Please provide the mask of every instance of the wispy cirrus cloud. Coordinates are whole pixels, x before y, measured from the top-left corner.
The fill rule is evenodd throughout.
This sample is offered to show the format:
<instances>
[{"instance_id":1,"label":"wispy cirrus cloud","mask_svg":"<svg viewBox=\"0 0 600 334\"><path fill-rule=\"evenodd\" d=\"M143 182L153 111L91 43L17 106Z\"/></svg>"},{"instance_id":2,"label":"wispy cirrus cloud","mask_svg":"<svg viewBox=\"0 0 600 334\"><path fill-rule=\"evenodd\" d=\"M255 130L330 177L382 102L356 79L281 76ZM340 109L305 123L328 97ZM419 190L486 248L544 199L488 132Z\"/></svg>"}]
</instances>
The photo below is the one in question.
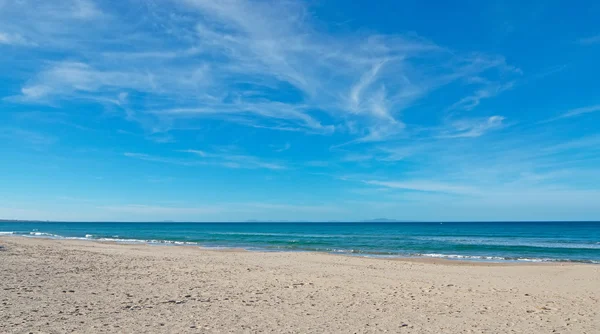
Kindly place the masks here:
<instances>
[{"instance_id":1,"label":"wispy cirrus cloud","mask_svg":"<svg viewBox=\"0 0 600 334\"><path fill-rule=\"evenodd\" d=\"M189 166L200 165L200 162L189 161L181 159L169 158L146 154L142 153L130 152L126 152L123 154L125 157L132 158L152 162L164 163L185 166Z\"/></svg>"},{"instance_id":2,"label":"wispy cirrus cloud","mask_svg":"<svg viewBox=\"0 0 600 334\"><path fill-rule=\"evenodd\" d=\"M285 165L280 163L267 161L255 156L239 154L224 151L220 152L207 152L199 150L194 150L190 149L179 151L179 153L187 153L192 155L192 158L186 157L171 157L159 156L133 152L125 152L124 156L146 161L186 166L196 166L211 165L234 169L256 169L279 170L288 169Z\"/></svg>"},{"instance_id":3,"label":"wispy cirrus cloud","mask_svg":"<svg viewBox=\"0 0 600 334\"><path fill-rule=\"evenodd\" d=\"M291 144L288 142L284 143L286 144L280 146L276 145L271 145L272 149L273 147L274 152L280 153L288 150L291 148Z\"/></svg>"},{"instance_id":4,"label":"wispy cirrus cloud","mask_svg":"<svg viewBox=\"0 0 600 334\"><path fill-rule=\"evenodd\" d=\"M86 98L86 93L88 98L96 100L103 96L109 102L120 104L119 93L124 89L132 89L144 92L151 92L155 87L152 82L152 78L147 75L116 71L103 71L92 68L90 65L79 62L71 62L67 61L51 64L47 69L42 71L32 80L21 89L21 94L7 99L22 102L43 102L60 96L64 98Z\"/></svg>"},{"instance_id":5,"label":"wispy cirrus cloud","mask_svg":"<svg viewBox=\"0 0 600 334\"><path fill-rule=\"evenodd\" d=\"M570 110L562 115L561 114L561 118L565 118L578 116L581 115L600 111L600 105L592 105L594 106L589 106Z\"/></svg>"},{"instance_id":6,"label":"wispy cirrus cloud","mask_svg":"<svg viewBox=\"0 0 600 334\"><path fill-rule=\"evenodd\" d=\"M280 170L288 168L282 164L264 161L258 157L246 155L236 154L227 151L218 153L201 151L199 150L185 150L181 152L190 153L205 159L210 163L218 164L230 168L248 168L252 169L257 168L273 170Z\"/></svg>"},{"instance_id":7,"label":"wispy cirrus cloud","mask_svg":"<svg viewBox=\"0 0 600 334\"><path fill-rule=\"evenodd\" d=\"M455 52L414 34L381 35L377 34L332 34L321 30L306 4L294 1L269 3L238 1L173 0L161 6L135 5L137 16L129 17L88 0L70 0L55 8L42 5L36 13L25 12L25 7L33 8L37 1L5 5L9 13L19 13L16 17L2 16L10 26L19 28L17 33L51 50L71 50L73 60L48 62L46 67L26 81L19 94L10 98L12 102L45 103L83 100L93 103L111 104L124 109L127 119L141 123L150 132L165 131L184 123L205 118L216 118L258 128L326 134L345 132L356 138L349 143L373 143L396 137L406 129L401 114L434 91L449 85L468 82L464 89L474 92L455 104L454 108L472 109L484 98L489 98L509 88L506 80L518 71L496 55ZM68 19L78 26L82 21L103 20L104 25L85 25L67 32L56 23ZM144 103L124 102L117 96L128 93L132 96L144 94ZM81 42L79 50L72 49L86 36L95 36L99 46ZM17 24L17 19L36 22L31 28ZM125 36L126 41L110 39L107 35ZM153 34L143 33L143 26L152 27Z\"/></svg>"},{"instance_id":8,"label":"wispy cirrus cloud","mask_svg":"<svg viewBox=\"0 0 600 334\"><path fill-rule=\"evenodd\" d=\"M5 44L3 45L24 46L36 46L36 43L33 42L28 40L19 34L17 33L11 33L1 32L0 30L0 45Z\"/></svg>"},{"instance_id":9,"label":"wispy cirrus cloud","mask_svg":"<svg viewBox=\"0 0 600 334\"><path fill-rule=\"evenodd\" d=\"M444 193L460 195L473 195L481 193L480 191L473 187L469 186L459 185L447 183L422 180L394 181L386 181L368 180L363 182L370 185L397 189L417 191L425 192Z\"/></svg>"},{"instance_id":10,"label":"wispy cirrus cloud","mask_svg":"<svg viewBox=\"0 0 600 334\"><path fill-rule=\"evenodd\" d=\"M583 107L572 109L567 111L563 113L558 116L542 121L542 123L546 123L556 121L561 119L570 118L571 118L583 115L600 111L600 104L598 105L594 105Z\"/></svg>"},{"instance_id":11,"label":"wispy cirrus cloud","mask_svg":"<svg viewBox=\"0 0 600 334\"><path fill-rule=\"evenodd\" d=\"M369 189L386 188L391 190L386 196L398 196L398 200L414 198L416 192L467 196L484 201L502 197L502 201L508 200L509 194L526 202L530 200L525 194L530 193L541 193L554 194L553 201L560 197L558 194L567 193L580 197L600 186L600 174L595 167L600 163L599 137L594 135L564 140L553 138L547 138L545 134L530 134L525 138L508 138L496 137L477 143L459 141L450 146L445 138L395 146L388 144L372 150L371 160L380 166L384 163L401 164L405 167L396 172L389 169L384 173L366 172L362 174L350 175L340 179L347 182L366 185Z\"/></svg>"},{"instance_id":12,"label":"wispy cirrus cloud","mask_svg":"<svg viewBox=\"0 0 600 334\"><path fill-rule=\"evenodd\" d=\"M71 49L92 44L89 37L101 37L95 34L89 35L87 41L84 34L102 30L101 26L91 27L88 24L97 20L110 20L110 16L97 6L95 1L87 0L68 0L57 2L51 2L36 0L23 0L17 1L9 0L0 2L0 44L4 43L22 47L35 46L46 48L64 48ZM101 42L97 38L96 43Z\"/></svg>"},{"instance_id":13,"label":"wispy cirrus cloud","mask_svg":"<svg viewBox=\"0 0 600 334\"><path fill-rule=\"evenodd\" d=\"M504 126L503 121L506 119L502 116L496 116L498 115L486 118L466 119L454 120L450 122L449 126L442 130L439 136L443 138L470 138L479 137L490 131L497 130Z\"/></svg>"},{"instance_id":14,"label":"wispy cirrus cloud","mask_svg":"<svg viewBox=\"0 0 600 334\"><path fill-rule=\"evenodd\" d=\"M491 98L509 89L513 88L514 84L512 81L508 83L500 84L489 84L485 87L477 90L471 95L463 98L452 105L447 109L449 110L462 109L467 110L471 110L478 106L483 99Z\"/></svg>"}]
</instances>

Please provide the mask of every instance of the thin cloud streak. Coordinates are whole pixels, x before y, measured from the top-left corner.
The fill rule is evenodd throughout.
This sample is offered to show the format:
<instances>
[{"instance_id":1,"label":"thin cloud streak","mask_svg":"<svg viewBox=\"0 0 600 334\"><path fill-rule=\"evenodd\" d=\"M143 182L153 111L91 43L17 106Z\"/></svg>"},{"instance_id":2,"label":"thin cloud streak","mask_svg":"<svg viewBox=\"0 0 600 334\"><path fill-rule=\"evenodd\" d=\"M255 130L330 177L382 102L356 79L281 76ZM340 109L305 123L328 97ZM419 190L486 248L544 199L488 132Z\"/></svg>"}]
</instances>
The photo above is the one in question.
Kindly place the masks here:
<instances>
[{"instance_id":1,"label":"thin cloud streak","mask_svg":"<svg viewBox=\"0 0 600 334\"><path fill-rule=\"evenodd\" d=\"M593 105L595 106L591 106L574 109L567 112L560 117L564 117L563 118L573 117L589 113L600 111L600 105Z\"/></svg>"},{"instance_id":2,"label":"thin cloud streak","mask_svg":"<svg viewBox=\"0 0 600 334\"><path fill-rule=\"evenodd\" d=\"M551 118L543 121L539 123L548 123L567 118L571 118L583 115L600 111L600 105L591 105L593 106L589 106L577 108L570 110L556 117Z\"/></svg>"},{"instance_id":3,"label":"thin cloud streak","mask_svg":"<svg viewBox=\"0 0 600 334\"><path fill-rule=\"evenodd\" d=\"M368 181L363 181L365 184L397 189L406 190L426 192L443 193L459 195L473 195L480 194L480 191L472 187L467 186L420 180L412 181L414 180L404 181L386 181L366 180Z\"/></svg>"},{"instance_id":4,"label":"thin cloud streak","mask_svg":"<svg viewBox=\"0 0 600 334\"><path fill-rule=\"evenodd\" d=\"M178 152L191 154L202 159L187 159L164 157L151 155L140 153L128 152L124 153L124 156L146 161L186 166L206 166L210 165L233 169L254 169L283 170L288 167L278 163L264 161L258 157L246 155L222 153L210 153L198 150L182 150Z\"/></svg>"},{"instance_id":5,"label":"thin cloud streak","mask_svg":"<svg viewBox=\"0 0 600 334\"><path fill-rule=\"evenodd\" d=\"M274 152L280 153L289 150L291 148L291 144L288 142L287 141L284 145L279 147L277 146L272 145Z\"/></svg>"},{"instance_id":6,"label":"thin cloud streak","mask_svg":"<svg viewBox=\"0 0 600 334\"><path fill-rule=\"evenodd\" d=\"M448 108L448 110L463 109L468 111L472 110L480 104L482 100L491 98L496 96L501 93L514 87L514 82L510 82L505 84L494 84L484 88L476 91L473 95L466 97L455 103Z\"/></svg>"},{"instance_id":7,"label":"thin cloud streak","mask_svg":"<svg viewBox=\"0 0 600 334\"><path fill-rule=\"evenodd\" d=\"M465 119L452 121L448 129L443 130L439 136L441 138L472 138L479 137L490 131L501 129L503 126L504 117L495 115L484 119Z\"/></svg>"}]
</instances>

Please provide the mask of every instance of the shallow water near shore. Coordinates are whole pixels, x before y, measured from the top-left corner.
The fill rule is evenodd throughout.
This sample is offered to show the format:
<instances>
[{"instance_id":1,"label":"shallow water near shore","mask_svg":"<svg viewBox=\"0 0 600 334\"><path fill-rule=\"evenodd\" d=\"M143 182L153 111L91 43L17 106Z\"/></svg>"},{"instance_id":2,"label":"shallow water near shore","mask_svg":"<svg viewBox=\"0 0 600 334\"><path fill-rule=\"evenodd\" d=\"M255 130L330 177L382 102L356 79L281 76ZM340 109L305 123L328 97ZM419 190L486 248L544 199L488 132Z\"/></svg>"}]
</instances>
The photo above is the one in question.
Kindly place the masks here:
<instances>
[{"instance_id":1,"label":"shallow water near shore","mask_svg":"<svg viewBox=\"0 0 600 334\"><path fill-rule=\"evenodd\" d=\"M569 262L600 263L600 222L483 222L379 223L165 223L15 222L0 222L0 235L17 235L33 237L58 238L175 245L195 245L205 247L241 248L249 250L270 251L314 251L374 257L422 257L495 262L512 261L529 262L564 261Z\"/></svg>"}]
</instances>

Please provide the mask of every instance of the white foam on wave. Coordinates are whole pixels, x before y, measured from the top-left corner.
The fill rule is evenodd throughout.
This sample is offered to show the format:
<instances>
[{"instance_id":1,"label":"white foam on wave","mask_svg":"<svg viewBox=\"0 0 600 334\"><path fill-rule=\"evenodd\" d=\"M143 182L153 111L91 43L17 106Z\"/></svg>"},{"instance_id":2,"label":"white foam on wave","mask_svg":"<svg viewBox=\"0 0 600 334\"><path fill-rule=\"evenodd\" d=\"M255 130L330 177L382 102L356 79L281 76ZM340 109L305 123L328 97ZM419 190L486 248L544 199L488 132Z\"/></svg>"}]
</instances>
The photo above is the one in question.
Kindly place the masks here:
<instances>
[{"instance_id":1,"label":"white foam on wave","mask_svg":"<svg viewBox=\"0 0 600 334\"><path fill-rule=\"evenodd\" d=\"M11 235L15 233L11 231L0 231L0 235Z\"/></svg>"},{"instance_id":2,"label":"white foam on wave","mask_svg":"<svg viewBox=\"0 0 600 334\"><path fill-rule=\"evenodd\" d=\"M114 238L100 238L98 239L94 239L100 241L104 241L124 243L137 243L156 244L179 245L200 245L196 242L177 241L163 240L152 239L150 240L136 239Z\"/></svg>"},{"instance_id":3,"label":"white foam on wave","mask_svg":"<svg viewBox=\"0 0 600 334\"><path fill-rule=\"evenodd\" d=\"M527 262L559 262L563 261L570 262L597 263L599 261L585 260L580 261L576 260L543 258L533 258L511 257L487 256L460 255L456 254L446 254L430 253L428 254L414 254L418 256L435 258L456 259L469 260L492 261L504 261Z\"/></svg>"},{"instance_id":4,"label":"white foam on wave","mask_svg":"<svg viewBox=\"0 0 600 334\"><path fill-rule=\"evenodd\" d=\"M549 248L572 249L600 249L600 243L592 243L570 242L565 241L559 242L550 240L534 239L512 240L505 238L494 238L480 237L474 238L445 236L428 236L426 237L413 237L417 240L430 241L439 241L462 245L496 246L507 247L526 247Z\"/></svg>"},{"instance_id":5,"label":"white foam on wave","mask_svg":"<svg viewBox=\"0 0 600 334\"><path fill-rule=\"evenodd\" d=\"M85 237L67 237L59 235L43 232L39 232L33 231L23 235L30 237L51 238L73 240L85 240L102 241L124 243L144 244L165 245L193 245L197 246L201 244L195 242L179 241L163 240L153 239L149 240L139 239L117 238L111 238L107 237L103 238L98 238L92 234L85 234ZM0 232L0 234L14 234L14 232Z\"/></svg>"},{"instance_id":6,"label":"white foam on wave","mask_svg":"<svg viewBox=\"0 0 600 334\"><path fill-rule=\"evenodd\" d=\"M449 254L429 253L425 253L427 254L416 254L419 256L435 258L459 259L483 260L505 260L507 259L503 257L491 256L471 256L467 255Z\"/></svg>"},{"instance_id":7,"label":"white foam on wave","mask_svg":"<svg viewBox=\"0 0 600 334\"><path fill-rule=\"evenodd\" d=\"M52 237L61 237L61 236L49 233L41 232L30 232L29 234L33 236L37 236Z\"/></svg>"},{"instance_id":8,"label":"white foam on wave","mask_svg":"<svg viewBox=\"0 0 600 334\"><path fill-rule=\"evenodd\" d=\"M328 251L335 253L354 253L354 251L353 250L343 249L331 249Z\"/></svg>"},{"instance_id":9,"label":"white foam on wave","mask_svg":"<svg viewBox=\"0 0 600 334\"><path fill-rule=\"evenodd\" d=\"M553 260L548 260L537 258L518 258L517 261L532 262L546 262L551 261Z\"/></svg>"}]
</instances>

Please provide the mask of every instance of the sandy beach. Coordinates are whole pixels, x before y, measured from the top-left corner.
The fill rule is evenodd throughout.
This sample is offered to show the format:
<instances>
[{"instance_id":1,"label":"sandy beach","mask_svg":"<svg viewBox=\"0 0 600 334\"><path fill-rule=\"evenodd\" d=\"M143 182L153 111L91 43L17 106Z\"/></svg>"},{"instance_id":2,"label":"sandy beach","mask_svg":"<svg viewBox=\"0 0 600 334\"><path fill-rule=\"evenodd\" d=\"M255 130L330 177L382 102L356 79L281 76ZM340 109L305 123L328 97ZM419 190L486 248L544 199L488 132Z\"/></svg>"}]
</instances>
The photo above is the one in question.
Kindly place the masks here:
<instances>
[{"instance_id":1,"label":"sandy beach","mask_svg":"<svg viewBox=\"0 0 600 334\"><path fill-rule=\"evenodd\" d=\"M371 333L378 332L401 333L598 333L600 329L600 266L558 263L506 265L439 261L373 259L313 253L262 253L239 251L219 251L190 247L138 245L15 237L0 237L0 333L7 333L260 333Z\"/></svg>"}]
</instances>

